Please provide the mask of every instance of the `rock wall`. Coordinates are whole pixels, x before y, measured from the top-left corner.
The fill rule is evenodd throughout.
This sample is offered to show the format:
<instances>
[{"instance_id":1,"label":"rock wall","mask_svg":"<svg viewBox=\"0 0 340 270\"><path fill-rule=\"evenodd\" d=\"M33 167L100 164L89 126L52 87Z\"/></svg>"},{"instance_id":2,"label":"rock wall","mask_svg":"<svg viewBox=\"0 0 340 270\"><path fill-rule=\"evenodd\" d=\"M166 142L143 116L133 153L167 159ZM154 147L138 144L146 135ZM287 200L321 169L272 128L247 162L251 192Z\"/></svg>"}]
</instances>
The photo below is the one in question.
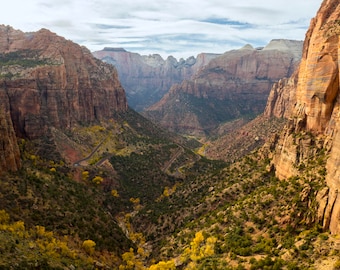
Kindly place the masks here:
<instances>
[{"instance_id":1,"label":"rock wall","mask_svg":"<svg viewBox=\"0 0 340 270\"><path fill-rule=\"evenodd\" d=\"M48 136L48 131L51 127L64 130L69 129L78 124L89 124L112 118L114 111L126 111L127 107L125 92L118 79L117 72L114 67L93 57L90 51L45 29L32 33L24 33L7 26L0 25L0 84L1 128L0 135L1 153L0 170L16 170L20 165L19 155L16 137L32 139Z\"/></svg>"},{"instance_id":2,"label":"rock wall","mask_svg":"<svg viewBox=\"0 0 340 270\"><path fill-rule=\"evenodd\" d=\"M264 116L266 117L289 118L293 111L296 101L296 90L298 78L297 79L298 72L298 68L290 78L284 78L280 79L277 83L274 83L269 94L266 107L264 111Z\"/></svg>"},{"instance_id":3,"label":"rock wall","mask_svg":"<svg viewBox=\"0 0 340 270\"><path fill-rule=\"evenodd\" d=\"M207 64L212 59L218 56L217 54L208 54L204 53L200 54L196 58L192 56L185 60L183 59L178 60L171 56L164 60L159 54L147 55L141 55L137 53L129 52L121 48L104 48L103 50L92 53L95 57L113 65L117 68L120 80L126 91L128 98L129 105L137 111L141 111L160 100L173 84L182 82L184 79L188 79L203 66Z\"/></svg>"},{"instance_id":4,"label":"rock wall","mask_svg":"<svg viewBox=\"0 0 340 270\"><path fill-rule=\"evenodd\" d=\"M318 217L325 229L329 229L333 233L340 233L340 200L338 193L340 186L340 105L339 88L340 8L337 0L324 0L316 16L311 22L304 44L303 55L299 69L296 88L292 87L292 93L295 93L294 108L286 113L278 115L291 115L290 123L283 132L276 148L276 154L273 159L277 174L281 179L298 174L296 168L301 162L314 154L312 149L321 144L329 155L326 166L327 171L326 180L327 188L321 190L318 194L319 208ZM279 111L279 107L286 98L277 96L276 100L267 106L267 113L275 115ZM311 133L315 135L315 140L297 141L293 134L298 132ZM274 88L271 95L275 98L275 92L279 93Z\"/></svg>"},{"instance_id":5,"label":"rock wall","mask_svg":"<svg viewBox=\"0 0 340 270\"><path fill-rule=\"evenodd\" d=\"M173 131L187 134L200 135L206 131L215 128L222 123L251 115L255 116L263 112L272 85L284 77L289 77L297 67L302 54L302 41L273 40L264 49L255 49L249 45L237 50L227 52L220 56L213 59L196 73L192 78L172 87L167 95L161 100L143 112L146 117Z\"/></svg>"},{"instance_id":6,"label":"rock wall","mask_svg":"<svg viewBox=\"0 0 340 270\"><path fill-rule=\"evenodd\" d=\"M0 72L1 79L0 90L7 93L9 100L13 125L18 136L33 139L44 135L50 126L57 128L66 129L80 123L90 123L101 120L111 118L113 110L127 110L125 92L119 82L117 72L112 66L95 59L87 49L56 35L45 29L39 31L35 33L24 33L2 25L0 29L0 36L8 36L1 43L0 52L4 63L1 67Z\"/></svg>"},{"instance_id":7,"label":"rock wall","mask_svg":"<svg viewBox=\"0 0 340 270\"><path fill-rule=\"evenodd\" d=\"M4 91L0 91L0 151L0 174L5 171L15 171L19 169L21 164L20 159L19 146L18 148L17 140L10 115L9 101L8 97Z\"/></svg>"}]
</instances>

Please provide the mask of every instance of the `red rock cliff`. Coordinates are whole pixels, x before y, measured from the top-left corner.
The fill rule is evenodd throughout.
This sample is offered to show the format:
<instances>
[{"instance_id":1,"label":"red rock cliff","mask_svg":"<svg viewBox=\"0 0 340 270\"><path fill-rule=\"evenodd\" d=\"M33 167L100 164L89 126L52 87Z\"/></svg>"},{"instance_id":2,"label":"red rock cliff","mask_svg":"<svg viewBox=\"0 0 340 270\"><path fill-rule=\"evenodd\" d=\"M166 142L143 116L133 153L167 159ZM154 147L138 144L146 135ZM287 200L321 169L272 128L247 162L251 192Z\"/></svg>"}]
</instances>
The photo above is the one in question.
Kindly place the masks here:
<instances>
[{"instance_id":1,"label":"red rock cliff","mask_svg":"<svg viewBox=\"0 0 340 270\"><path fill-rule=\"evenodd\" d=\"M128 52L121 48L106 48L103 50L92 53L95 57L113 65L117 68L119 74L120 80L126 91L129 99L129 105L136 110L140 111L160 100L173 84L182 82L185 79L189 78L199 69L208 63L212 59L218 56L217 54L209 54L203 53L198 55L197 58L191 57L185 60L181 59L178 61L170 55L165 61L161 56L156 54L145 56L135 53Z\"/></svg>"},{"instance_id":2,"label":"red rock cliff","mask_svg":"<svg viewBox=\"0 0 340 270\"><path fill-rule=\"evenodd\" d=\"M1 99L0 106L0 174L4 171L16 171L20 166L20 155L18 146L12 122L10 115L10 110L9 106L8 97L4 91L0 91L0 101Z\"/></svg>"},{"instance_id":3,"label":"red rock cliff","mask_svg":"<svg viewBox=\"0 0 340 270\"><path fill-rule=\"evenodd\" d=\"M143 112L146 117L173 131L187 134L202 135L202 130L205 132L217 127L221 123L240 118L244 115L256 115L263 112L272 84L284 77L290 77L301 59L302 41L280 40L273 40L264 49L255 49L251 46L247 45L241 49L227 52L220 56L213 59L203 67L189 80L185 80L180 84L173 85L169 92L159 102L148 108Z\"/></svg>"},{"instance_id":4,"label":"red rock cliff","mask_svg":"<svg viewBox=\"0 0 340 270\"><path fill-rule=\"evenodd\" d=\"M78 123L90 123L112 117L112 110L127 110L125 93L118 79L117 73L114 67L94 58L88 50L45 29L32 33L24 33L7 26L0 26L0 51L3 63L0 68L0 90L8 94L11 115L14 127L18 136L33 139L43 135L50 126L63 129L69 128Z\"/></svg>"},{"instance_id":5,"label":"red rock cliff","mask_svg":"<svg viewBox=\"0 0 340 270\"><path fill-rule=\"evenodd\" d=\"M328 187L320 191L318 195L319 207L318 217L325 229L329 229L333 233L340 233L340 199L338 195L340 187L340 113L339 86L340 24L340 6L337 0L324 0L316 16L311 22L304 44L303 56L297 77L296 88L292 87L294 108L286 114L292 116L289 125L284 131L278 144L274 161L277 175L281 178L286 178L298 173L297 166L309 156L314 154L312 142L307 140L299 140L294 137L294 132L312 132L317 138L313 145L322 144L329 152L326 168L327 168L326 183ZM271 105L267 105L267 113L274 115L283 100L288 100L279 95L275 96L275 88L272 92ZM287 87L280 92L287 94Z\"/></svg>"}]
</instances>

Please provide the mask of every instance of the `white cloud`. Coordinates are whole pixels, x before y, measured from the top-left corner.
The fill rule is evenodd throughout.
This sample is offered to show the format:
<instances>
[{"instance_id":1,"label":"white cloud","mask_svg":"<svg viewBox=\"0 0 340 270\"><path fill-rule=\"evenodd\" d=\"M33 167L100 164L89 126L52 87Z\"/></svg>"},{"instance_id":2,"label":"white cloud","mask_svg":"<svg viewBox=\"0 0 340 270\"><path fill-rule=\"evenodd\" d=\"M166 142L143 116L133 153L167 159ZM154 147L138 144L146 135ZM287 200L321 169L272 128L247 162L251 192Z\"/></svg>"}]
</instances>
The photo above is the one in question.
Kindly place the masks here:
<instances>
[{"instance_id":1,"label":"white cloud","mask_svg":"<svg viewBox=\"0 0 340 270\"><path fill-rule=\"evenodd\" d=\"M274 38L303 39L311 18L314 17L323 0L298 1L294 0L236 0L231 1L219 0L172 0L162 1L128 0L123 1L111 0L56 0L52 1L44 0L11 0L2 5L2 16L0 23L7 24L24 31L36 31L43 27L74 41L86 46L91 50L99 50L104 47L115 46L144 54L159 53L165 58L170 53L177 57L187 57L203 52L222 52L243 46L246 42L257 46L264 45Z\"/></svg>"}]
</instances>

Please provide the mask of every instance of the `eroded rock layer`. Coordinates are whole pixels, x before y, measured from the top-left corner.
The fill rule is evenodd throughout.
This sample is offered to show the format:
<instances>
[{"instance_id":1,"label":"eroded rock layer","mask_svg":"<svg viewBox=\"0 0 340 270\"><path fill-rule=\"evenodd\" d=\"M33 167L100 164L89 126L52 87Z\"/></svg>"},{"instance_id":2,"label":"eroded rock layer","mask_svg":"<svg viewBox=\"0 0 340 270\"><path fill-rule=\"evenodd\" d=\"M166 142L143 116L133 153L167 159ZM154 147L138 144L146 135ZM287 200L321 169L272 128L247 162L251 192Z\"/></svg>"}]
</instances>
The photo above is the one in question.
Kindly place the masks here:
<instances>
[{"instance_id":1,"label":"eroded rock layer","mask_svg":"<svg viewBox=\"0 0 340 270\"><path fill-rule=\"evenodd\" d=\"M10 115L10 110L9 105L8 98L5 92L0 91L0 101L1 99L0 106L0 175L2 171L17 171L20 167L20 157L19 148L17 143L17 139L15 134L12 121Z\"/></svg>"},{"instance_id":2,"label":"eroded rock layer","mask_svg":"<svg viewBox=\"0 0 340 270\"><path fill-rule=\"evenodd\" d=\"M157 103L147 109L143 114L148 118L173 131L187 134L200 135L208 133L222 123L249 116L253 117L263 112L272 84L284 77L289 77L298 65L302 52L302 42L289 40L273 40L264 48L256 49L251 46L247 45L240 49L227 52L211 61L194 75L190 80L186 80L179 84L173 86L168 93Z\"/></svg>"},{"instance_id":3,"label":"eroded rock layer","mask_svg":"<svg viewBox=\"0 0 340 270\"><path fill-rule=\"evenodd\" d=\"M117 68L120 80L127 94L129 105L137 111L141 111L160 100L173 84L182 82L184 79L188 79L203 66L207 64L212 59L220 55L212 54L205 53L199 54L196 58L192 56L185 60L183 59L178 60L171 56L164 60L159 54L147 55L141 55L137 53L129 52L121 48L104 48L103 50L92 53L95 57L113 65Z\"/></svg>"},{"instance_id":4,"label":"eroded rock layer","mask_svg":"<svg viewBox=\"0 0 340 270\"><path fill-rule=\"evenodd\" d=\"M285 129L278 143L274 160L277 175L281 178L286 178L298 174L298 167L315 154L312 149L320 148L320 144L329 155L326 166L327 171L326 180L327 188L320 190L317 197L319 204L318 218L322 222L325 229L329 229L333 233L340 233L340 200L338 193L340 186L340 110L339 89L340 7L337 0L324 0L316 16L311 22L304 44L303 55L299 69L296 87L286 84L280 91L280 87L274 87L271 94L273 98L267 108L268 115L282 115L281 110L283 100L287 100L288 95L292 101L290 105L294 104L293 109L288 108L285 116L291 116L290 124ZM297 133L309 133L314 134L315 139L307 140L297 137Z\"/></svg>"},{"instance_id":5,"label":"eroded rock layer","mask_svg":"<svg viewBox=\"0 0 340 270\"><path fill-rule=\"evenodd\" d=\"M51 127L62 129L71 129L74 125L92 123L111 118L114 111L125 111L127 107L125 92L120 83L115 68L93 57L90 51L45 29L32 33L25 33L3 25L0 28L0 80L1 106L9 108L10 120L5 113L7 125L12 123L17 137L33 139L46 135L47 130ZM9 127L7 132L0 135L12 134ZM4 165L2 169L6 169L8 165ZM8 141L14 142L13 138ZM8 140L3 136L4 141Z\"/></svg>"}]
</instances>

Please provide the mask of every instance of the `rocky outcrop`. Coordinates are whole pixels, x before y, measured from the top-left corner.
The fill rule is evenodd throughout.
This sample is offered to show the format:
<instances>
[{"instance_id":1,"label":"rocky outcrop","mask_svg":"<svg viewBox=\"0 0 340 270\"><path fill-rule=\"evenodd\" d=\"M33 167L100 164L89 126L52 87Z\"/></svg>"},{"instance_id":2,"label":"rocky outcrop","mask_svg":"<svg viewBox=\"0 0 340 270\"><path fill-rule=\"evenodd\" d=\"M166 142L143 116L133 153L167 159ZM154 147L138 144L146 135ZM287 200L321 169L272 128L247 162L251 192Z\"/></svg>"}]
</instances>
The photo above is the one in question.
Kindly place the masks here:
<instances>
[{"instance_id":1,"label":"rocky outcrop","mask_svg":"<svg viewBox=\"0 0 340 270\"><path fill-rule=\"evenodd\" d=\"M324 148L329 155L326 166L327 171L326 180L327 188L320 190L317 196L319 203L318 217L325 229L329 229L333 233L340 233L340 200L338 193L340 186L340 115L339 84L340 12L338 1L332 0L324 0L316 16L311 22L304 44L303 55L297 77L298 79L296 89L292 91L295 93L295 107L290 111L291 118L290 123L283 132L276 148L276 154L273 159L277 174L281 179L298 174L297 167L315 154L316 149ZM276 105L268 105L268 110L275 115L275 109L269 109L278 107L284 97L276 98ZM315 139L299 139L295 134L303 134L310 133L314 134Z\"/></svg>"},{"instance_id":2,"label":"rocky outcrop","mask_svg":"<svg viewBox=\"0 0 340 270\"><path fill-rule=\"evenodd\" d=\"M146 56L135 53L129 52L121 48L104 48L103 50L92 53L95 57L113 65L117 68L120 80L127 94L128 102L131 107L137 111L141 111L160 100L173 84L182 82L185 79L189 78L212 59L218 56L217 54L209 54L203 53L198 55L197 58L191 57L185 60L183 59L178 60L171 56L164 60L160 55L156 54Z\"/></svg>"},{"instance_id":3,"label":"rocky outcrop","mask_svg":"<svg viewBox=\"0 0 340 270\"><path fill-rule=\"evenodd\" d=\"M284 78L280 79L278 83L274 83L269 94L267 103L266 107L264 111L264 116L270 118L270 117L283 118L289 118L293 110L296 100L296 94L297 80L298 69L290 78Z\"/></svg>"},{"instance_id":4,"label":"rocky outcrop","mask_svg":"<svg viewBox=\"0 0 340 270\"><path fill-rule=\"evenodd\" d=\"M11 116L17 136L33 139L44 135L49 127L64 129L70 128L76 124L83 123L91 123L111 118L114 110L120 111L127 109L125 93L119 82L117 73L114 67L94 58L88 50L45 29L32 33L24 33L5 26L0 26L0 35L3 39L0 43L2 62L0 68L1 90L7 94L11 110Z\"/></svg>"},{"instance_id":5,"label":"rocky outcrop","mask_svg":"<svg viewBox=\"0 0 340 270\"><path fill-rule=\"evenodd\" d=\"M32 33L24 33L3 24L0 28L0 81L1 131L0 138L2 142L0 167L4 170L16 170L20 164L17 144L14 134L18 137L32 139L48 136L48 131L51 127L63 130L70 129L78 124L89 124L112 118L114 111L127 111L127 104L124 90L119 82L117 73L114 67L93 57L89 50L63 38L45 29Z\"/></svg>"},{"instance_id":6,"label":"rocky outcrop","mask_svg":"<svg viewBox=\"0 0 340 270\"><path fill-rule=\"evenodd\" d=\"M210 131L222 123L247 116L254 116L263 112L272 84L278 82L281 78L290 76L298 65L302 52L302 41L273 40L264 49L255 49L249 44L238 50L230 51L212 60L195 74L190 80L186 80L179 84L173 86L168 94L160 101L147 109L143 114L150 119L171 130L188 134L201 135Z\"/></svg>"},{"instance_id":7,"label":"rocky outcrop","mask_svg":"<svg viewBox=\"0 0 340 270\"><path fill-rule=\"evenodd\" d=\"M15 171L19 169L21 164L20 159L19 146L18 148L17 140L10 115L9 101L7 96L5 92L0 91L0 147L0 173L6 171Z\"/></svg>"}]
</instances>

